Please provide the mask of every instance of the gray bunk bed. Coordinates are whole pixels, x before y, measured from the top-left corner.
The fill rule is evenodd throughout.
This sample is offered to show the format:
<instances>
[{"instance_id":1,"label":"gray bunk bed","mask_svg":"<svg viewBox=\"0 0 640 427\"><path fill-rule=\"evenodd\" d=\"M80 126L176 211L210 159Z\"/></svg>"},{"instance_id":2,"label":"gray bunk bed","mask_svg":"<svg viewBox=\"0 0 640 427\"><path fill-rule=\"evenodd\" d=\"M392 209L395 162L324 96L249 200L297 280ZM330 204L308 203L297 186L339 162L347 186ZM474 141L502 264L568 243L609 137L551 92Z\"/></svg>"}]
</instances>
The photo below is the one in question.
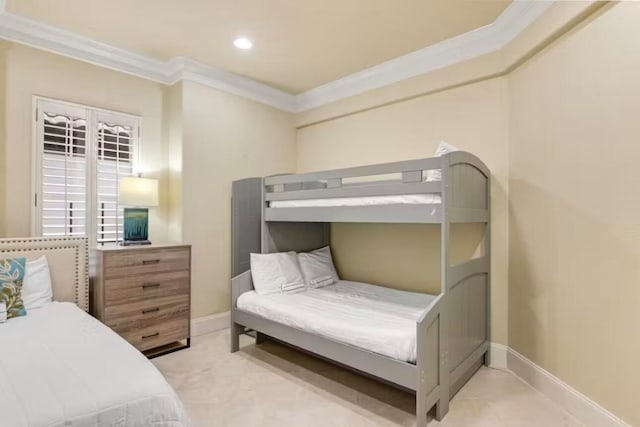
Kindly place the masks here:
<instances>
[{"instance_id":1,"label":"gray bunk bed","mask_svg":"<svg viewBox=\"0 0 640 427\"><path fill-rule=\"evenodd\" d=\"M480 159L467 152L457 151L438 157L317 172L245 179L233 183L232 194L233 248L233 278L231 282L231 352L239 351L239 336L249 330L256 331L258 344L266 337L270 337L416 394L417 426L427 425L427 414L435 405L435 418L441 420L448 411L450 399L483 363L488 364L490 280L490 171ZM424 311L415 325L417 348L415 364L395 359L286 325L238 308L237 300L243 293L253 290L249 261L250 252L309 251L329 244L330 224L336 222L441 224L441 292ZM485 225L484 250L480 257L455 265L450 262L450 227L456 223L479 223ZM441 180L425 180L427 171L441 170ZM416 203L403 203L402 195L425 196ZM366 177L392 175L392 179L370 180ZM358 200L366 200L367 205L359 205Z\"/></svg>"}]
</instances>

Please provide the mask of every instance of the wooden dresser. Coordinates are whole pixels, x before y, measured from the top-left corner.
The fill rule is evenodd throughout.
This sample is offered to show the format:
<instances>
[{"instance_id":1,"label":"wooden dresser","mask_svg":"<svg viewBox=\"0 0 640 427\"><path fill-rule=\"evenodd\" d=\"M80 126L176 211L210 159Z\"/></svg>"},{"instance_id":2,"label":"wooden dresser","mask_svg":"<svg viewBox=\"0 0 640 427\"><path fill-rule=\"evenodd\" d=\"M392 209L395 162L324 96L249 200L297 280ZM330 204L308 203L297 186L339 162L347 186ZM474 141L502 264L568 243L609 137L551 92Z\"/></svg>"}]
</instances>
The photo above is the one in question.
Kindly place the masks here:
<instances>
[{"instance_id":1,"label":"wooden dresser","mask_svg":"<svg viewBox=\"0 0 640 427\"><path fill-rule=\"evenodd\" d=\"M91 266L92 274L91 313L141 351L150 357L189 347L190 343L190 269L191 249L190 245L174 244L155 244L147 246L129 246L125 247L114 245L99 247L93 251Z\"/></svg>"}]
</instances>

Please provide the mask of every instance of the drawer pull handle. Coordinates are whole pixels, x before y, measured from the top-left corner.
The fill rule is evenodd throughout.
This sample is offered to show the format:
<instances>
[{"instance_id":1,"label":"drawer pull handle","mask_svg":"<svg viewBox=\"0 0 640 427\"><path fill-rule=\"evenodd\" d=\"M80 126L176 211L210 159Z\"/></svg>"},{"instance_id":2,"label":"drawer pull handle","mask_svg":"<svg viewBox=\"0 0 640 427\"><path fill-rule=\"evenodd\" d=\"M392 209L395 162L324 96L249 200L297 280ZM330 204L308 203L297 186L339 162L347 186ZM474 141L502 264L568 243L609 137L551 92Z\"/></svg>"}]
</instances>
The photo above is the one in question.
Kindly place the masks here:
<instances>
[{"instance_id":1,"label":"drawer pull handle","mask_svg":"<svg viewBox=\"0 0 640 427\"><path fill-rule=\"evenodd\" d=\"M142 263L144 265L149 265L161 263L159 259L154 259L156 260L143 260Z\"/></svg>"},{"instance_id":2,"label":"drawer pull handle","mask_svg":"<svg viewBox=\"0 0 640 427\"><path fill-rule=\"evenodd\" d=\"M142 339L147 339L159 336L159 332L156 332L156 333L148 335L146 335L142 336Z\"/></svg>"},{"instance_id":3,"label":"drawer pull handle","mask_svg":"<svg viewBox=\"0 0 640 427\"><path fill-rule=\"evenodd\" d=\"M160 287L160 283L146 283L142 285L142 288L145 289L152 288L156 288Z\"/></svg>"},{"instance_id":4,"label":"drawer pull handle","mask_svg":"<svg viewBox=\"0 0 640 427\"><path fill-rule=\"evenodd\" d=\"M161 308L158 307L154 308L142 310L142 314L145 314L160 311L160 309Z\"/></svg>"}]
</instances>

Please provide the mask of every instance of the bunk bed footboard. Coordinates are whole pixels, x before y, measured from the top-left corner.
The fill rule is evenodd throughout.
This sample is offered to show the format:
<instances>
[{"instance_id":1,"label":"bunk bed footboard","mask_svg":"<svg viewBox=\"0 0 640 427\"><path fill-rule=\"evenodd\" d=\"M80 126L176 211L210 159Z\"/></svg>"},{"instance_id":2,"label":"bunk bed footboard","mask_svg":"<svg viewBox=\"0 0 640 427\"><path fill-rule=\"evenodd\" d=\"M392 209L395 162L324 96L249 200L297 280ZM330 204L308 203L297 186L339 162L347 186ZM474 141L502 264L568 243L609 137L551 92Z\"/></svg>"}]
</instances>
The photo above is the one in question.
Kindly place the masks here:
<instances>
[{"instance_id":1,"label":"bunk bed footboard","mask_svg":"<svg viewBox=\"0 0 640 427\"><path fill-rule=\"evenodd\" d=\"M449 396L447 392L443 393L443 387L441 387L440 374L441 357L440 350L440 340L442 332L442 318L441 303L445 294L440 294L436 299L425 311L417 323L417 343L416 366L417 370L416 395L416 427L427 427L427 414L434 405L436 405L436 417L439 421L447 412Z\"/></svg>"},{"instance_id":2,"label":"bunk bed footboard","mask_svg":"<svg viewBox=\"0 0 640 427\"><path fill-rule=\"evenodd\" d=\"M447 291L440 294L417 323L417 370L416 405L417 427L426 426L426 414L435 405L435 416L440 422L448 412L450 400L482 365L489 348L487 329L487 288L489 284L489 257L481 257L449 268Z\"/></svg>"},{"instance_id":3,"label":"bunk bed footboard","mask_svg":"<svg viewBox=\"0 0 640 427\"><path fill-rule=\"evenodd\" d=\"M239 341L240 337L244 332L244 326L240 324L236 323L236 309L237 299L244 293L254 290L252 282L251 273L250 270L232 278L231 282L230 329L230 349L231 353L239 351Z\"/></svg>"},{"instance_id":4,"label":"bunk bed footboard","mask_svg":"<svg viewBox=\"0 0 640 427\"><path fill-rule=\"evenodd\" d=\"M451 375L452 392L454 393L468 380L467 372L473 367L478 368L484 361L484 356L489 347L488 324L488 297L490 258L486 256L468 261L451 267L448 277L447 291L449 323L448 362Z\"/></svg>"},{"instance_id":5,"label":"bunk bed footboard","mask_svg":"<svg viewBox=\"0 0 640 427\"><path fill-rule=\"evenodd\" d=\"M490 260L488 256L483 256L448 268L444 314L444 323L446 330L444 372L446 372L449 395L454 396L486 360L489 348L488 315L489 304L488 300Z\"/></svg>"}]
</instances>

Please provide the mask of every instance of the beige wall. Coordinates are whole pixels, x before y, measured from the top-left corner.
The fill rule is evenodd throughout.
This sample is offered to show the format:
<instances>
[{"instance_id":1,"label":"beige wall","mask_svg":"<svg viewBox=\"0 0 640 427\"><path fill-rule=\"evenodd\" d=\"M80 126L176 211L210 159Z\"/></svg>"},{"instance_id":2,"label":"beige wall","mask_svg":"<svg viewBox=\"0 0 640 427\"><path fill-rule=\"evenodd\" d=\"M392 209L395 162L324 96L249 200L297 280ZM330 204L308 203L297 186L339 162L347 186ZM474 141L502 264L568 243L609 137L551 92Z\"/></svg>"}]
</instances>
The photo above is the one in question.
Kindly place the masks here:
<instances>
[{"instance_id":1,"label":"beige wall","mask_svg":"<svg viewBox=\"0 0 640 427\"><path fill-rule=\"evenodd\" d=\"M183 114L182 119L182 225L183 241L193 244L193 296L192 305L194 318L229 310L231 229L230 208L231 181L251 176L261 176L295 170L295 132L292 115L254 102L191 82L183 82L182 87Z\"/></svg>"},{"instance_id":2,"label":"beige wall","mask_svg":"<svg viewBox=\"0 0 640 427\"><path fill-rule=\"evenodd\" d=\"M407 224L385 224L337 223L332 225L331 241L332 253L340 277L345 279L383 285L397 289L435 294L439 294L441 286L440 277L441 268L440 227L435 225ZM484 235L484 228L474 224L452 224L450 235L453 243L451 247L451 259L454 264L473 258Z\"/></svg>"},{"instance_id":3,"label":"beige wall","mask_svg":"<svg viewBox=\"0 0 640 427\"><path fill-rule=\"evenodd\" d=\"M168 183L167 230L168 240L182 242L182 172L183 168L182 149L182 117L183 113L182 90L182 83L177 83L166 89L164 93L163 112L163 137L168 155L167 164L169 185Z\"/></svg>"},{"instance_id":4,"label":"beige wall","mask_svg":"<svg viewBox=\"0 0 640 427\"><path fill-rule=\"evenodd\" d=\"M508 219L507 204L508 186L507 81L503 78L496 78L478 83L405 101L302 128L298 132L298 171L307 171L428 157L433 155L439 141L444 140L462 149L473 152L485 161L493 173L492 204L494 217L493 228L492 340L507 344L507 265ZM332 227L332 241L338 267L343 276L348 279L365 280L405 289L437 291L439 282L439 226L425 225L383 225L339 224ZM458 248L457 256L472 253L479 236L479 230L466 228L466 235L472 237Z\"/></svg>"},{"instance_id":5,"label":"beige wall","mask_svg":"<svg viewBox=\"0 0 640 427\"><path fill-rule=\"evenodd\" d=\"M11 237L30 236L30 223L32 204L32 134L33 96L38 95L142 116L142 171L146 176L159 178L161 187L160 207L150 210L150 239L159 241L166 240L166 153L163 148L162 133L162 111L163 85L16 44L10 44L6 51L6 136L5 177L11 186L11 194L6 194L1 204L5 215L5 235Z\"/></svg>"},{"instance_id":6,"label":"beige wall","mask_svg":"<svg viewBox=\"0 0 640 427\"><path fill-rule=\"evenodd\" d=\"M640 70L639 44L640 36L640 3L628 2L609 7L521 67L511 75L510 221L509 345L633 425L640 425L640 407L638 400L640 385L639 353L640 253Z\"/></svg>"}]
</instances>

